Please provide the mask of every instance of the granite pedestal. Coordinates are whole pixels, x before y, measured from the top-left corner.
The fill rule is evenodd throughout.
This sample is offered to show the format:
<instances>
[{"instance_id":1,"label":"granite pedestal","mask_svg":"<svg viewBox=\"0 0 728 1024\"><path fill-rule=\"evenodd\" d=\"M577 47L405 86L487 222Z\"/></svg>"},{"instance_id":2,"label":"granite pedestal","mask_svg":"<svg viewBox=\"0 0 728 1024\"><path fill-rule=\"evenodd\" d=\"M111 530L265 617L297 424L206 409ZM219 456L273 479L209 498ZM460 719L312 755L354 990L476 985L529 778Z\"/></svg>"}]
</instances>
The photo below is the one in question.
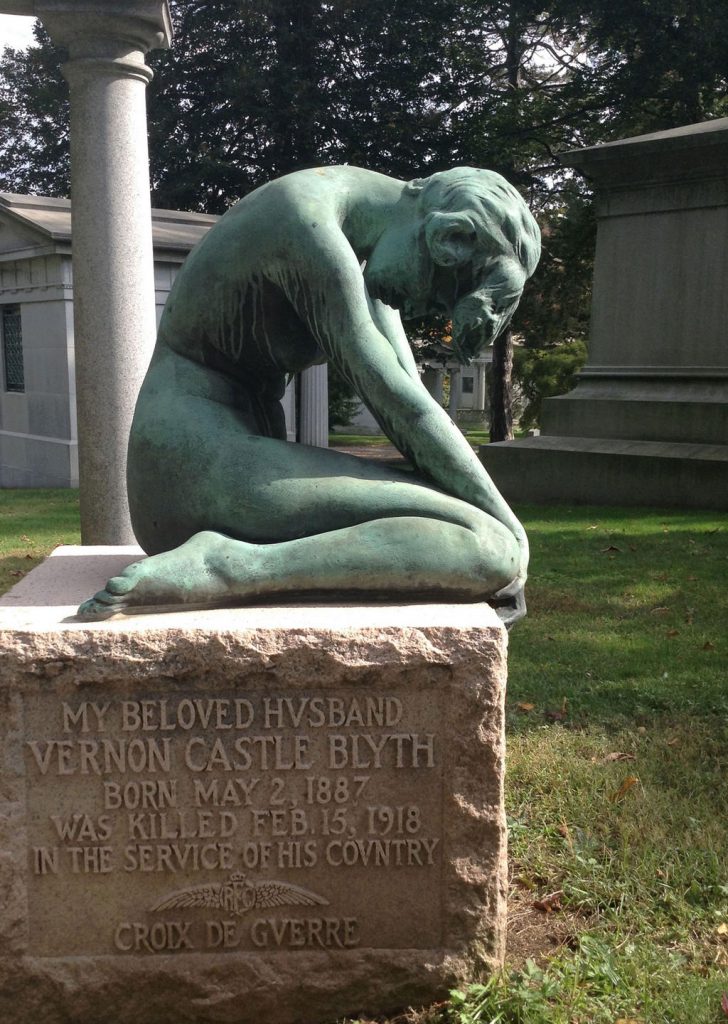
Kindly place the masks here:
<instances>
[{"instance_id":1,"label":"granite pedestal","mask_svg":"<svg viewBox=\"0 0 728 1024\"><path fill-rule=\"evenodd\" d=\"M75 606L136 555L129 549L61 548L0 602L0 1019L17 1024L154 1024L326 1022L348 1014L389 1012L443 997L451 986L500 964L504 947L506 838L503 805L503 703L506 674L506 636L488 605L277 606L119 617L100 624L74 621Z\"/></svg>"}]
</instances>

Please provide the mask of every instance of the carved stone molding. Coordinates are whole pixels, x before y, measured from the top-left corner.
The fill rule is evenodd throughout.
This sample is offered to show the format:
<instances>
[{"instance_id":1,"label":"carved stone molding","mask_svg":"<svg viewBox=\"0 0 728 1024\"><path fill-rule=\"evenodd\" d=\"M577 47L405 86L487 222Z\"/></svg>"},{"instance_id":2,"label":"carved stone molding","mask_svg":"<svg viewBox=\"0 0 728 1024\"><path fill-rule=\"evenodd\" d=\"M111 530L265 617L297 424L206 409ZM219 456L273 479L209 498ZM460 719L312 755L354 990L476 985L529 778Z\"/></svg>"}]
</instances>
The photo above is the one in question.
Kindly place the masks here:
<instances>
[{"instance_id":1,"label":"carved stone molding","mask_svg":"<svg viewBox=\"0 0 728 1024\"><path fill-rule=\"evenodd\" d=\"M146 52L151 49L169 47L172 39L172 25L167 0L139 0L123 3L84 2L80 0L0 0L0 13L34 16L39 18L56 42L69 48L71 57L113 55L107 52L110 41Z\"/></svg>"}]
</instances>

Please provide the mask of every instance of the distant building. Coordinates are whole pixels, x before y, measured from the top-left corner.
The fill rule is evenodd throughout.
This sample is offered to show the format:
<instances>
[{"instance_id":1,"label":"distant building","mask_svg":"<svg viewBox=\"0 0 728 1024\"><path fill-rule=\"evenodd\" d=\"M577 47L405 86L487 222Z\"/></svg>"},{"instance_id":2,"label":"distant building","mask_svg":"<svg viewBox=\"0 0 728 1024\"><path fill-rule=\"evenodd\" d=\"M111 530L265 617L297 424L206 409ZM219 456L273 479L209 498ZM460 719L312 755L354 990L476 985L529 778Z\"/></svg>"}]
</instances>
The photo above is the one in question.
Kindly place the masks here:
<instances>
[{"instance_id":1,"label":"distant building","mask_svg":"<svg viewBox=\"0 0 728 1024\"><path fill-rule=\"evenodd\" d=\"M73 325L73 279L71 261L71 205L70 200L0 194L0 487L76 486L78 481L77 434L76 430ZM174 211L153 210L156 303L159 317L177 272L187 254L217 220L215 216Z\"/></svg>"},{"instance_id":2,"label":"distant building","mask_svg":"<svg viewBox=\"0 0 728 1024\"><path fill-rule=\"evenodd\" d=\"M486 383L486 368L492 361L492 348L487 348L467 366L445 357L442 361L432 359L417 363L422 380L429 393L441 404L445 404L447 382L447 407L452 420L463 428L482 428L487 425L489 414L488 393ZM376 434L382 432L375 419L365 406L361 405L349 424L337 427L338 433Z\"/></svg>"}]
</instances>

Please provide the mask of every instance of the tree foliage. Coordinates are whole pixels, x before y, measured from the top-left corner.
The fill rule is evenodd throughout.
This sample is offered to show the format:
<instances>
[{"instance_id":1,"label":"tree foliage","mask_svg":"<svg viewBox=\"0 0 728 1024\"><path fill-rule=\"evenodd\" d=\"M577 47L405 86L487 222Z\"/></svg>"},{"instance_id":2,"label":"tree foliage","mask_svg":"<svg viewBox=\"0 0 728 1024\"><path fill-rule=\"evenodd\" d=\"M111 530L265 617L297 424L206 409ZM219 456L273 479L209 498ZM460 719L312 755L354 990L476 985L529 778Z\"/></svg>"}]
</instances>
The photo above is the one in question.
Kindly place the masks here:
<instances>
[{"instance_id":1,"label":"tree foliage","mask_svg":"<svg viewBox=\"0 0 728 1024\"><path fill-rule=\"evenodd\" d=\"M521 419L521 427L526 428L536 426L540 421L541 406L544 399L565 393L574 386L576 374L584 364L587 352L585 342L580 339L573 339L562 344L540 349L522 347L514 350L513 377L519 384L526 403Z\"/></svg>"},{"instance_id":2,"label":"tree foliage","mask_svg":"<svg viewBox=\"0 0 728 1024\"><path fill-rule=\"evenodd\" d=\"M353 391L351 385L338 370L334 364L330 363L328 367L328 416L329 430L333 430L337 426L347 426L362 408L362 404Z\"/></svg>"},{"instance_id":3,"label":"tree foliage","mask_svg":"<svg viewBox=\"0 0 728 1024\"><path fill-rule=\"evenodd\" d=\"M559 163L558 152L728 114L728 4L723 0L461 0L226 0L211 4L190 0L171 0L176 37L172 49L149 54L155 77L148 90L151 174L154 205L220 213L261 182L300 167L347 162L407 179L460 163L492 167L519 186L543 227L543 257L513 322L513 335L529 349L547 348L586 339L594 229L589 186ZM68 101L60 68L64 56L38 26L36 46L26 51L6 50L0 59L0 190L55 195L68 194ZM445 325L437 323L424 333L437 348ZM423 335L423 325L413 325L412 337Z\"/></svg>"},{"instance_id":4,"label":"tree foliage","mask_svg":"<svg viewBox=\"0 0 728 1024\"><path fill-rule=\"evenodd\" d=\"M38 21L33 29L37 44L25 50L5 49L0 60L0 191L23 193L28 192L53 196L67 196L70 190L69 122L68 88L60 69L64 53L54 46Z\"/></svg>"}]
</instances>

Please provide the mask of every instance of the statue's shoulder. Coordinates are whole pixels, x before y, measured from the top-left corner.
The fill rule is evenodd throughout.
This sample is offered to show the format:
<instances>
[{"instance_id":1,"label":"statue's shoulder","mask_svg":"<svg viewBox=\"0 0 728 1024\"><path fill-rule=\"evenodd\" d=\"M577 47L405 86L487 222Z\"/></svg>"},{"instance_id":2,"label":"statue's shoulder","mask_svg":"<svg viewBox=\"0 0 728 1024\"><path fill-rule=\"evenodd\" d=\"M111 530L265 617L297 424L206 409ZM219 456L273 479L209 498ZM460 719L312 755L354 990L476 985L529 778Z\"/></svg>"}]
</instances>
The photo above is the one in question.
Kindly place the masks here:
<instances>
[{"instance_id":1,"label":"statue's shoulder","mask_svg":"<svg viewBox=\"0 0 728 1024\"><path fill-rule=\"evenodd\" d=\"M302 210L306 211L315 206L334 209L340 206L342 198L349 195L353 188L361 187L363 178L378 176L374 173L346 165L333 165L295 171L262 185L239 201L233 209L242 213L258 208L269 208L274 205L280 215L294 214Z\"/></svg>"},{"instance_id":2,"label":"statue's shoulder","mask_svg":"<svg viewBox=\"0 0 728 1024\"><path fill-rule=\"evenodd\" d=\"M287 262L295 262L297 257L307 261L312 248L325 251L336 248L343 236L342 227L350 202L352 168L333 166L296 171L267 183L247 195L231 208L218 224L217 231L218 239L245 237L255 240L255 249L260 254L269 250L274 255L285 247Z\"/></svg>"}]
</instances>

